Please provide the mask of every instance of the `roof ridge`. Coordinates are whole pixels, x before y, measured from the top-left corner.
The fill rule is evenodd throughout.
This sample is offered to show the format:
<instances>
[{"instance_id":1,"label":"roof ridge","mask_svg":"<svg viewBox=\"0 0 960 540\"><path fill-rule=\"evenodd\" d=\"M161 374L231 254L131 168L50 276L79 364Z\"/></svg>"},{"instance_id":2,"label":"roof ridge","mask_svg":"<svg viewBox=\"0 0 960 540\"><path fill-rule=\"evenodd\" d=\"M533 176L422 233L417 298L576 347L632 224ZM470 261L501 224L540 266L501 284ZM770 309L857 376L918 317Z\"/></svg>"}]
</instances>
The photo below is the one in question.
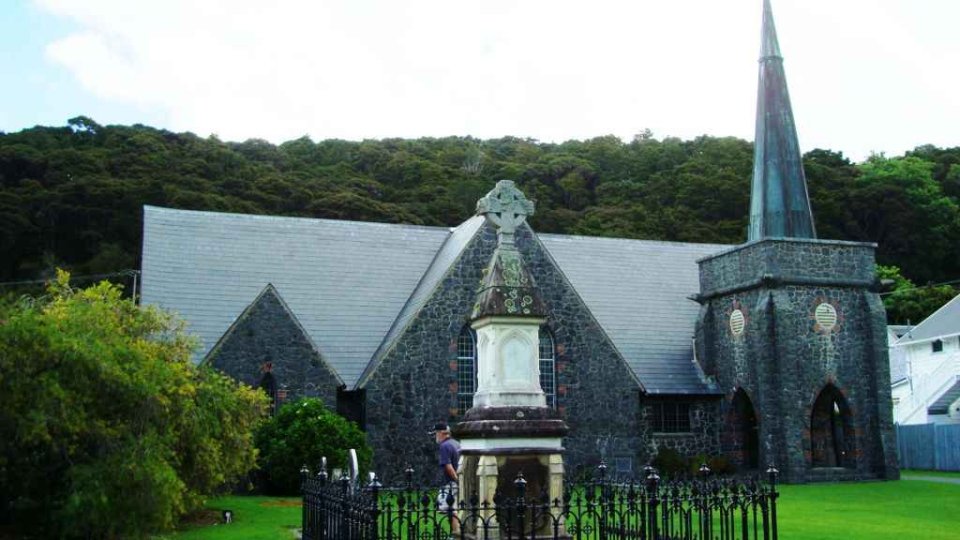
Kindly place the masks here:
<instances>
[{"instance_id":1,"label":"roof ridge","mask_svg":"<svg viewBox=\"0 0 960 540\"><path fill-rule=\"evenodd\" d=\"M558 239L569 238L575 239L596 240L624 241L629 242L641 242L651 244L678 245L689 246L703 246L734 247L739 244L729 244L705 242L689 242L666 240L637 238L604 236L582 235L555 233L543 233L535 232L540 237L545 237Z\"/></svg>"},{"instance_id":2,"label":"roof ridge","mask_svg":"<svg viewBox=\"0 0 960 540\"><path fill-rule=\"evenodd\" d=\"M376 226L399 227L436 231L445 230L452 232L464 226L476 216L471 216L456 226L419 225L406 223L397 223L299 216L276 215L270 214L254 214L235 212L224 212L212 210L198 210L174 208L152 205L143 205L143 208L161 212L171 212L218 216L227 216L260 220L289 220L294 221L360 224ZM741 244L732 244L709 242L693 242L613 236L607 236L555 233L545 233L535 232L539 236L544 236L554 238L562 238L621 241L676 245L737 247Z\"/></svg>"},{"instance_id":3,"label":"roof ridge","mask_svg":"<svg viewBox=\"0 0 960 540\"><path fill-rule=\"evenodd\" d=\"M155 211L185 213L212 216L228 216L256 220L273 221L280 220L353 224L423 229L435 231L445 229L449 231L457 227L412 224L406 223L395 223L374 221L350 220L316 217L242 213L236 212L224 212L212 210L198 210L174 208L151 205L143 205L144 210L150 209Z\"/></svg>"}]
</instances>

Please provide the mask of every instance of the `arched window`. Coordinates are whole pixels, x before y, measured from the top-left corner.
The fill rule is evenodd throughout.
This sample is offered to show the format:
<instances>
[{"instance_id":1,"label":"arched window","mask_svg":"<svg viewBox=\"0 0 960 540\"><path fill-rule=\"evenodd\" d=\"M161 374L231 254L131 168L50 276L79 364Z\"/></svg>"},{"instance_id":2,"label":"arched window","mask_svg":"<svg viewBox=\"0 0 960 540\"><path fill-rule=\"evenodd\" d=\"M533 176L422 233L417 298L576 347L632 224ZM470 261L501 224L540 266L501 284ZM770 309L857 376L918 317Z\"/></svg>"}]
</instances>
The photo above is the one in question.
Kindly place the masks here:
<instances>
[{"instance_id":1,"label":"arched window","mask_svg":"<svg viewBox=\"0 0 960 540\"><path fill-rule=\"evenodd\" d=\"M547 328L541 328L539 342L539 357L540 385L545 394L547 407L556 408L556 380L555 357L555 348L554 341L550 332Z\"/></svg>"},{"instance_id":2,"label":"arched window","mask_svg":"<svg viewBox=\"0 0 960 540\"><path fill-rule=\"evenodd\" d=\"M474 331L468 327L464 327L457 339L457 383L458 413L462 415L472 407L477 378L476 371L477 356L476 347L476 339Z\"/></svg>"}]
</instances>

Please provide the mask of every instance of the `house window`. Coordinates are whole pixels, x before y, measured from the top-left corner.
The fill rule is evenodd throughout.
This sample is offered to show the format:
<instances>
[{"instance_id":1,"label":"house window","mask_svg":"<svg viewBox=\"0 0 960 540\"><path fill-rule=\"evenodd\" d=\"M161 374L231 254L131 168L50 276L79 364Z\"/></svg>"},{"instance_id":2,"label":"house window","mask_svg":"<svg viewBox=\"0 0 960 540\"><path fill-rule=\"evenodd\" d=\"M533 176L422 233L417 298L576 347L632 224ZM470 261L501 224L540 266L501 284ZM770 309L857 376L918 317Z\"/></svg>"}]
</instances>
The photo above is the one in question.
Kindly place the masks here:
<instances>
[{"instance_id":1,"label":"house window","mask_svg":"<svg viewBox=\"0 0 960 540\"><path fill-rule=\"evenodd\" d=\"M691 431L690 412L690 404L682 402L658 402L652 404L652 412L651 425L654 432L663 433L687 433Z\"/></svg>"},{"instance_id":2,"label":"house window","mask_svg":"<svg viewBox=\"0 0 960 540\"><path fill-rule=\"evenodd\" d=\"M936 353L944 351L943 350L943 344L942 340L938 339L932 342L932 352Z\"/></svg>"},{"instance_id":3,"label":"house window","mask_svg":"<svg viewBox=\"0 0 960 540\"><path fill-rule=\"evenodd\" d=\"M553 339L548 329L541 328L539 340L539 358L540 386L545 394L547 407L556 408L556 381L555 358L555 347Z\"/></svg>"},{"instance_id":4,"label":"house window","mask_svg":"<svg viewBox=\"0 0 960 540\"><path fill-rule=\"evenodd\" d=\"M457 401L458 413L462 415L472 407L474 394L476 390L476 365L477 361L476 350L476 339L474 331L468 327L464 327L457 340Z\"/></svg>"}]
</instances>

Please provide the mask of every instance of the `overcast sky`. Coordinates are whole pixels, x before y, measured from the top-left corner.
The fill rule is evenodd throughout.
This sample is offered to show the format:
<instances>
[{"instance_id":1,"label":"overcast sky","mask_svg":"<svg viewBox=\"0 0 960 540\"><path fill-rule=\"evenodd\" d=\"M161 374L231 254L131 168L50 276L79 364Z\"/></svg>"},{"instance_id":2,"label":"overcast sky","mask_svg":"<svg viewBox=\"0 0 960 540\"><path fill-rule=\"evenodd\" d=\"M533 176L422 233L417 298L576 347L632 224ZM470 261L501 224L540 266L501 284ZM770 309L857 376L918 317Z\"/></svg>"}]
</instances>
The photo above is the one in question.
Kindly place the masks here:
<instances>
[{"instance_id":1,"label":"overcast sky","mask_svg":"<svg viewBox=\"0 0 960 540\"><path fill-rule=\"evenodd\" d=\"M276 143L307 135L315 140L464 135L487 138L509 135L559 142L611 134L627 139L647 128L663 136L731 135L753 140L761 0L418 1L222 0L5 0L0 5L0 131L14 131L37 124L62 126L69 117L85 114L102 123L143 124L229 140L264 138ZM860 161L873 151L895 155L921 144L960 146L960 0L772 0L802 149L830 148Z\"/></svg>"}]
</instances>

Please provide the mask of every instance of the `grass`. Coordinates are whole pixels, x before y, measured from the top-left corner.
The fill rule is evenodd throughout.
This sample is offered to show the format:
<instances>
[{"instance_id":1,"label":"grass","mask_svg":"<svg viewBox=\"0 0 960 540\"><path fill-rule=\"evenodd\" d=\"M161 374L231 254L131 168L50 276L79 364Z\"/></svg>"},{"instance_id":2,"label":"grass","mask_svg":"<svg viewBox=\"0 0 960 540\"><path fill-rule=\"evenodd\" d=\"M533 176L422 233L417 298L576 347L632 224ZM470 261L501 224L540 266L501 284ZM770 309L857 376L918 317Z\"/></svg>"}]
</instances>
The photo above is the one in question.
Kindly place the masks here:
<instances>
[{"instance_id":1,"label":"grass","mask_svg":"<svg viewBox=\"0 0 960 540\"><path fill-rule=\"evenodd\" d=\"M919 476L930 476L960 479L960 473L924 471L904 471L905 480L894 482L878 482L794 485L781 486L781 497L778 503L779 537L785 540L861 539L880 540L954 540L960 537L960 520L956 511L960 498L960 485L908 479ZM187 526L181 531L161 538L165 540L224 540L231 539L258 540L291 539L300 524L301 509L297 498L241 497L232 496L211 501L207 507L217 511L214 517L219 517L221 509L234 510L234 523L229 525Z\"/></svg>"},{"instance_id":2,"label":"grass","mask_svg":"<svg viewBox=\"0 0 960 540\"><path fill-rule=\"evenodd\" d=\"M960 534L960 520L957 516L957 506L960 501L960 485L913 480L904 480L896 482L879 482L795 485L782 486L778 510L780 538L787 540L856 539L882 540L886 539L955 540Z\"/></svg>"},{"instance_id":3,"label":"grass","mask_svg":"<svg viewBox=\"0 0 960 540\"><path fill-rule=\"evenodd\" d=\"M222 510L233 510L233 523L212 525L185 524L181 531L156 538L161 540L291 540L300 526L302 512L299 498L287 498L240 496L227 496L210 501L207 506L211 518L220 518ZM193 520L209 523L204 514Z\"/></svg>"}]
</instances>

